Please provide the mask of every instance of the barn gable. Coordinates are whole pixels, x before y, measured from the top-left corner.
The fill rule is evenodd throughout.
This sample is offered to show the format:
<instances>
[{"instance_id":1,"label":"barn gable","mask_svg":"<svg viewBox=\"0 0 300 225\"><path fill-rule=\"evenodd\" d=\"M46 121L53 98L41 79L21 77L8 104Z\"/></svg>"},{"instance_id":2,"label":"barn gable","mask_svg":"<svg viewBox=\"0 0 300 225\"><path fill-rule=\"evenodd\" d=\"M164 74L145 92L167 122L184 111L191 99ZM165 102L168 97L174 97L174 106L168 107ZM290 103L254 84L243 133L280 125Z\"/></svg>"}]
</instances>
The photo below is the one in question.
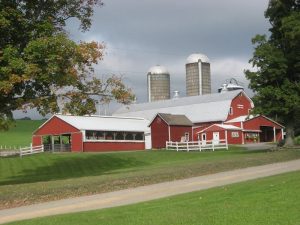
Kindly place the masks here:
<instances>
[{"instance_id":1,"label":"barn gable","mask_svg":"<svg viewBox=\"0 0 300 225\"><path fill-rule=\"evenodd\" d=\"M36 135L58 135L64 133L66 133L79 132L80 130L72 125L68 123L55 115L52 117L39 127L33 134Z\"/></svg>"},{"instance_id":2,"label":"barn gable","mask_svg":"<svg viewBox=\"0 0 300 225\"><path fill-rule=\"evenodd\" d=\"M242 95L249 99L250 104L253 104L250 98L242 91L238 90L239 91L233 91L222 93L217 93L198 96L184 97L180 98L161 101L152 102L148 103L134 104L127 106L122 107L116 111L115 111L113 115L120 116L131 116L140 117L151 120L157 113L176 114L180 114L184 115L190 119L194 123L200 123L214 121L225 121L228 117L228 115L232 101L235 98L242 93Z\"/></svg>"}]
</instances>

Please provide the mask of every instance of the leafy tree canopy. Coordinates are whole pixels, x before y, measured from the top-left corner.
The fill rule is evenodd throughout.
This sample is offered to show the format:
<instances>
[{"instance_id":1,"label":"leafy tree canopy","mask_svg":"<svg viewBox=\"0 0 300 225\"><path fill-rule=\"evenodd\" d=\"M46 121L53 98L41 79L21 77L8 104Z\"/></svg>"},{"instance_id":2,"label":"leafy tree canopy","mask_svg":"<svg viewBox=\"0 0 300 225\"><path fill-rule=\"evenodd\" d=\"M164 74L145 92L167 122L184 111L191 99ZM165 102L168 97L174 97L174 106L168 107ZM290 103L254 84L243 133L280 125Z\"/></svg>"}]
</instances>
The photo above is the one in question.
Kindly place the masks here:
<instances>
[{"instance_id":1,"label":"leafy tree canopy","mask_svg":"<svg viewBox=\"0 0 300 225\"><path fill-rule=\"evenodd\" d=\"M71 18L79 19L80 23L80 28L83 32L89 29L94 6L102 6L101 0L90 0L86 1L78 0L0 0L0 117L0 129L7 129L12 119L12 110L36 107L41 114L54 113L59 111L59 103L64 102L63 111L79 115L95 113L95 96L100 96L102 101L106 102L115 99L119 102L127 104L131 102L134 97L130 89L125 86L120 77L113 76L104 81L95 78L93 65L103 58L104 45L96 42L84 42L76 43L69 38L65 29L66 21Z\"/></svg>"},{"instance_id":2,"label":"leafy tree canopy","mask_svg":"<svg viewBox=\"0 0 300 225\"><path fill-rule=\"evenodd\" d=\"M253 57L250 61L256 69L255 71L245 70L246 77L250 80L250 88L254 90L255 94L254 99L256 113L263 113L276 119L278 119L285 124L287 131L287 144L292 144L292 139L294 135L294 130L300 122L300 32L300 0L270 0L268 8L265 13L265 17L269 19L271 25L269 38L265 35L258 35L251 40L255 47Z\"/></svg>"}]
</instances>

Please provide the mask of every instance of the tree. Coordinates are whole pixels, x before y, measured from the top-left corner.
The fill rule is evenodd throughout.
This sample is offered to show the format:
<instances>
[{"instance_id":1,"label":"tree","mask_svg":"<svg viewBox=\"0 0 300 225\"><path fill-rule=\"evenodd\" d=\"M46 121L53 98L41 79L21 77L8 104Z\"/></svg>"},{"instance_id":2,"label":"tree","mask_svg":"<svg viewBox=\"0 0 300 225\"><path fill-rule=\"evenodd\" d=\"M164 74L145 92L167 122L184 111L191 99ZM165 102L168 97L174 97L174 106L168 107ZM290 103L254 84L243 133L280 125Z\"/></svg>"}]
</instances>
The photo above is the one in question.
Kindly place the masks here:
<instances>
[{"instance_id":1,"label":"tree","mask_svg":"<svg viewBox=\"0 0 300 225\"><path fill-rule=\"evenodd\" d=\"M121 77L113 76L104 81L96 78L93 66L103 57L104 45L96 42L83 42L77 43L69 38L65 29L67 20L72 18L79 20L81 32L88 30L91 25L91 17L93 13L93 6L102 6L101 0L90 0L86 1L78 0L0 0L0 117L0 129L7 129L12 119L12 111L18 109L36 108L43 115L58 112L60 103L64 101L63 111L78 115L91 114L96 111L95 105L99 99L106 102L115 99L119 102L127 104L134 100L134 95L123 83Z\"/></svg>"},{"instance_id":2,"label":"tree","mask_svg":"<svg viewBox=\"0 0 300 225\"><path fill-rule=\"evenodd\" d=\"M271 25L269 38L265 35L258 35L251 40L255 47L253 57L250 61L257 71L246 70L245 73L250 82L249 87L254 90L255 94L254 99L256 113L263 113L280 121L286 126L286 130L287 136L286 141L286 145L293 145L293 141L295 126L300 124L300 45L300 0L270 0L267 10L265 12L265 17L269 19Z\"/></svg>"}]
</instances>

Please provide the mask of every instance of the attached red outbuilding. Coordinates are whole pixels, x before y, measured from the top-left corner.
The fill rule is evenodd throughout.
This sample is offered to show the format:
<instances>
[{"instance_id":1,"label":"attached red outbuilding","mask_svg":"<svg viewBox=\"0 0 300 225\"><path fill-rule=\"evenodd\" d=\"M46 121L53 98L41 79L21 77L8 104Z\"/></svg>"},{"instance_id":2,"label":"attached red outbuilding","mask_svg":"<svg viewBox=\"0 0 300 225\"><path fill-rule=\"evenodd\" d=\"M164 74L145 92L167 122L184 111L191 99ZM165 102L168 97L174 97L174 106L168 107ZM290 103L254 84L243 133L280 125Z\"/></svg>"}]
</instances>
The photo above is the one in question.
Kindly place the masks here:
<instances>
[{"instance_id":1,"label":"attached red outbuilding","mask_svg":"<svg viewBox=\"0 0 300 225\"><path fill-rule=\"evenodd\" d=\"M192 129L193 123L184 115L175 115L162 113L158 113L150 123L152 144L152 148L160 149L166 147L166 142L169 141L179 142L182 141L192 141Z\"/></svg>"},{"instance_id":2,"label":"attached red outbuilding","mask_svg":"<svg viewBox=\"0 0 300 225\"><path fill-rule=\"evenodd\" d=\"M112 151L137 150L145 150L145 134L149 134L149 130L148 125L149 121L141 118L112 117L90 116L78 116L58 115L54 115L41 126L33 133L32 142L33 146L44 144L46 150L58 151L87 152Z\"/></svg>"},{"instance_id":3,"label":"attached red outbuilding","mask_svg":"<svg viewBox=\"0 0 300 225\"><path fill-rule=\"evenodd\" d=\"M220 141L224 142L226 139L228 144L241 144L242 142L242 129L238 127L231 125L218 124L214 124L206 128L201 131L197 132L198 140L205 144L206 141L211 141L215 144L219 144Z\"/></svg>"},{"instance_id":4,"label":"attached red outbuilding","mask_svg":"<svg viewBox=\"0 0 300 225\"><path fill-rule=\"evenodd\" d=\"M262 115L257 115L259 116L241 116L227 121L224 123L236 126L242 128L243 132L243 145L244 143L267 142L276 142L281 141L284 137L284 131L283 133L284 126L273 120L267 117Z\"/></svg>"}]
</instances>

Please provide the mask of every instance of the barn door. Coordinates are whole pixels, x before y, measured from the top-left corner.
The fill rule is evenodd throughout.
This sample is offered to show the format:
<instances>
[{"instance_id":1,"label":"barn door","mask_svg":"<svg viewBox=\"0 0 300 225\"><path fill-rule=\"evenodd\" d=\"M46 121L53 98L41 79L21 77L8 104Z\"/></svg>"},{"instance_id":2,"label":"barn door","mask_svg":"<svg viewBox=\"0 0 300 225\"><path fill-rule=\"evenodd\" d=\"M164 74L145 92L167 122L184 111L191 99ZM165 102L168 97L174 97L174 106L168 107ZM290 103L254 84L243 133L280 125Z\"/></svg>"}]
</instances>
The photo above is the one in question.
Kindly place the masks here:
<instances>
[{"instance_id":1,"label":"barn door","mask_svg":"<svg viewBox=\"0 0 300 225\"><path fill-rule=\"evenodd\" d=\"M214 145L219 144L219 132L213 132L213 144L216 144Z\"/></svg>"},{"instance_id":2,"label":"barn door","mask_svg":"<svg viewBox=\"0 0 300 225\"><path fill-rule=\"evenodd\" d=\"M204 147L206 144L206 133L202 133L201 138L202 142L201 142Z\"/></svg>"}]
</instances>

